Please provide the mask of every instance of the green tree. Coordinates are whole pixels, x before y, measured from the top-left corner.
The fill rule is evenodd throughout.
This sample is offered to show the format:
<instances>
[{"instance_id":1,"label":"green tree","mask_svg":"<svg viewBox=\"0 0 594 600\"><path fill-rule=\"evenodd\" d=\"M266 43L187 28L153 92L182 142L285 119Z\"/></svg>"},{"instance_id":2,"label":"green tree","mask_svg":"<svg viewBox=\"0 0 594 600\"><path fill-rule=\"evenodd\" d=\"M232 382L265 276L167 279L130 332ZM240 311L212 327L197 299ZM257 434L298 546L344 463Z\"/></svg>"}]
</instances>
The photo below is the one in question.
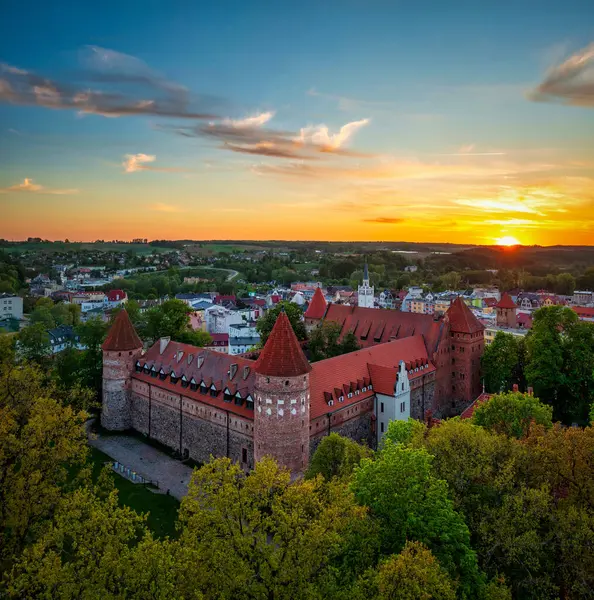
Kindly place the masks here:
<instances>
[{"instance_id":1,"label":"green tree","mask_svg":"<svg viewBox=\"0 0 594 600\"><path fill-rule=\"evenodd\" d=\"M520 439L529 435L532 425L542 425L550 428L552 424L552 407L542 404L539 399L529 394L517 392L508 392L495 395L487 401L480 404L474 410L472 419L475 424L496 432L502 434Z\"/></svg>"},{"instance_id":2,"label":"green tree","mask_svg":"<svg viewBox=\"0 0 594 600\"><path fill-rule=\"evenodd\" d=\"M316 477L320 473L325 479L329 480L335 477L347 477L351 475L354 469L360 462L364 458L370 457L372 453L368 447L361 445L350 439L339 435L336 433L331 433L320 441L312 457L305 477L309 479Z\"/></svg>"},{"instance_id":3,"label":"green tree","mask_svg":"<svg viewBox=\"0 0 594 600\"><path fill-rule=\"evenodd\" d=\"M86 349L82 352L79 364L79 380L82 385L95 391L98 399L102 384L103 356L101 346L107 335L108 325L100 317L96 317L78 325L75 330L79 338L80 342Z\"/></svg>"},{"instance_id":4,"label":"green tree","mask_svg":"<svg viewBox=\"0 0 594 600\"><path fill-rule=\"evenodd\" d=\"M576 281L574 277L569 273L559 273L556 277L554 288L555 293L562 295L573 295L576 285Z\"/></svg>"},{"instance_id":5,"label":"green tree","mask_svg":"<svg viewBox=\"0 0 594 600\"><path fill-rule=\"evenodd\" d=\"M143 338L153 342L162 337L171 337L172 340L181 341L180 337L187 334L192 331L190 327L190 318L189 314L191 310L185 302L175 299L171 299L166 301L160 305L149 310L145 314L144 323L144 327L141 331Z\"/></svg>"},{"instance_id":6,"label":"green tree","mask_svg":"<svg viewBox=\"0 0 594 600\"><path fill-rule=\"evenodd\" d=\"M307 336L303 319L303 312L299 306L290 302L284 301L279 303L267 311L265 315L256 322L256 327L261 339L260 343L263 347L267 339L281 310L284 310L290 322L298 340L305 340Z\"/></svg>"},{"instance_id":7,"label":"green tree","mask_svg":"<svg viewBox=\"0 0 594 600\"><path fill-rule=\"evenodd\" d=\"M386 432L383 438L383 444L388 443L418 446L415 442L420 437L425 436L426 428L424 424L415 419L410 418L406 421L394 420L389 422Z\"/></svg>"},{"instance_id":8,"label":"green tree","mask_svg":"<svg viewBox=\"0 0 594 600\"><path fill-rule=\"evenodd\" d=\"M461 274L455 271L450 271L441 277L442 285L448 290L455 291L459 289L461 284L462 278Z\"/></svg>"},{"instance_id":9,"label":"green tree","mask_svg":"<svg viewBox=\"0 0 594 600\"><path fill-rule=\"evenodd\" d=\"M486 346L481 360L481 364L486 390L491 393L501 392L510 389L515 382L519 384L523 376L520 359L521 355L521 346L524 342L517 336L499 331L491 344Z\"/></svg>"},{"instance_id":10,"label":"green tree","mask_svg":"<svg viewBox=\"0 0 594 600\"><path fill-rule=\"evenodd\" d=\"M398 553L403 549L407 540L423 542L436 556L452 578L459 579L461 594L464 598L474 598L481 594L484 585L477 565L476 556L470 544L470 534L462 516L456 512L449 496L446 482L434 476L432 472L432 457L426 450L407 447L402 444L387 442L375 460L363 459L354 474L352 486L357 501L370 508L372 516L380 522L382 550L385 554Z\"/></svg>"},{"instance_id":11,"label":"green tree","mask_svg":"<svg viewBox=\"0 0 594 600\"><path fill-rule=\"evenodd\" d=\"M210 598L286 599L315 597L316 584L324 582L332 575L331 563L344 551L346 542L343 536L356 521L366 520L366 510L355 503L346 486L338 480L326 484L321 477L290 483L290 472L280 469L270 458L259 462L252 473L247 475L228 459L216 459L194 472L187 495L182 501L179 518L182 524L181 545L193 555L192 568L187 572L188 586L203 593Z\"/></svg>"},{"instance_id":12,"label":"green tree","mask_svg":"<svg viewBox=\"0 0 594 600\"><path fill-rule=\"evenodd\" d=\"M377 580L379 600L456 600L455 584L441 566L438 561L429 549L423 543L407 541L401 553L388 558L379 568Z\"/></svg>"},{"instance_id":13,"label":"green tree","mask_svg":"<svg viewBox=\"0 0 594 600\"><path fill-rule=\"evenodd\" d=\"M53 390L47 383L44 373L36 367L24 364L17 367L6 363L0 373L0 568L10 566L15 557L43 531L43 523L52 513L67 480L67 465L83 465L87 450L85 433L82 426L86 416L60 404L53 396Z\"/></svg>"},{"instance_id":14,"label":"green tree","mask_svg":"<svg viewBox=\"0 0 594 600\"><path fill-rule=\"evenodd\" d=\"M56 322L51 309L45 306L40 306L35 308L30 317L30 322L33 324L39 324L43 325L46 330L54 328L56 326Z\"/></svg>"},{"instance_id":15,"label":"green tree","mask_svg":"<svg viewBox=\"0 0 594 600\"><path fill-rule=\"evenodd\" d=\"M360 348L357 338L352 332L348 332L341 340L340 338L342 329L339 323L329 322L324 322L310 333L308 347L312 363L313 362L355 351Z\"/></svg>"},{"instance_id":16,"label":"green tree","mask_svg":"<svg viewBox=\"0 0 594 600\"><path fill-rule=\"evenodd\" d=\"M43 323L36 323L23 328L18 335L18 353L24 359L42 365L46 365L51 353L50 339L47 329Z\"/></svg>"}]
</instances>

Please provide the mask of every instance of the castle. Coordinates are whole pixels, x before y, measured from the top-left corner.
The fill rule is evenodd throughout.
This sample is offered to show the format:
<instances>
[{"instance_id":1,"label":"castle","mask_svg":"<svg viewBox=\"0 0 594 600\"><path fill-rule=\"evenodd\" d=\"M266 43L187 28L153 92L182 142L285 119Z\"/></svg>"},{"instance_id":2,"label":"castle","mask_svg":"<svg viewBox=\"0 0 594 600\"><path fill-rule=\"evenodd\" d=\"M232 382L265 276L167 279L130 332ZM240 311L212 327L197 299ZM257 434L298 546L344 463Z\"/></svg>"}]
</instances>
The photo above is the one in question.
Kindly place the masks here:
<instances>
[{"instance_id":1,"label":"castle","mask_svg":"<svg viewBox=\"0 0 594 600\"><path fill-rule=\"evenodd\" d=\"M101 423L107 430L136 430L197 461L206 462L210 456L227 456L247 470L268 454L295 473L302 473L319 441L333 431L375 448L392 419L423 418L428 409L440 415L459 413L480 394L479 364L483 348L483 327L459 297L443 317L328 304L318 288L304 316L309 331L325 320L340 323L343 333L353 331L362 346L361 350L309 364L285 313L281 312L257 360L234 356L161 338L143 354L143 345L124 309L118 314L103 345L103 400Z\"/></svg>"}]
</instances>

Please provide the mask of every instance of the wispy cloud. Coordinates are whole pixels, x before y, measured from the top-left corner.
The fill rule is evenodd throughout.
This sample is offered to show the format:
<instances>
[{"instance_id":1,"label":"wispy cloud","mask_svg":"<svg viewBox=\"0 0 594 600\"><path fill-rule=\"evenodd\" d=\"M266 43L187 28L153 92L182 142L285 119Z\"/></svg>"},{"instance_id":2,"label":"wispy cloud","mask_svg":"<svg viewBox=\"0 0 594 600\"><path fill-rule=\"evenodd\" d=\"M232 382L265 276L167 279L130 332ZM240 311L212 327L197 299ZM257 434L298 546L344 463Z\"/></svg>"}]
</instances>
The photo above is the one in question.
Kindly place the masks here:
<instances>
[{"instance_id":1,"label":"wispy cloud","mask_svg":"<svg viewBox=\"0 0 594 600\"><path fill-rule=\"evenodd\" d=\"M530 100L543 102L558 102L569 105L589 107L594 107L594 42L587 47L571 56L561 64L550 69L543 82L528 94Z\"/></svg>"},{"instance_id":2,"label":"wispy cloud","mask_svg":"<svg viewBox=\"0 0 594 600\"><path fill-rule=\"evenodd\" d=\"M48 188L39 184L34 183L34 180L30 178L25 178L23 182L6 188L0 188L0 193L21 192L46 194L55 195L70 195L79 193L79 189L66 189Z\"/></svg>"},{"instance_id":3,"label":"wispy cloud","mask_svg":"<svg viewBox=\"0 0 594 600\"><path fill-rule=\"evenodd\" d=\"M233 119L227 118L223 120L223 124L229 126L241 129L246 128L259 127L265 124L273 118L276 113L273 111L270 111L262 113L256 115L239 119Z\"/></svg>"},{"instance_id":4,"label":"wispy cloud","mask_svg":"<svg viewBox=\"0 0 594 600\"><path fill-rule=\"evenodd\" d=\"M402 218L378 217L373 218L366 218L361 221L367 223L382 224L390 224L390 225L403 223L406 219Z\"/></svg>"},{"instance_id":5,"label":"wispy cloud","mask_svg":"<svg viewBox=\"0 0 594 600\"><path fill-rule=\"evenodd\" d=\"M354 121L343 125L337 133L331 134L328 127L324 124L312 126L308 126L300 130L299 141L302 143L310 143L328 151L340 149L355 133L359 129L369 124L370 120L366 118L358 121Z\"/></svg>"},{"instance_id":6,"label":"wispy cloud","mask_svg":"<svg viewBox=\"0 0 594 600\"><path fill-rule=\"evenodd\" d=\"M177 213L184 212L184 210L178 206L164 203L155 203L149 206L149 210L159 212L173 213Z\"/></svg>"},{"instance_id":7,"label":"wispy cloud","mask_svg":"<svg viewBox=\"0 0 594 600\"><path fill-rule=\"evenodd\" d=\"M344 147L357 130L368 123L368 119L348 123L342 126L338 132L332 134L326 125L309 126L301 129L299 133L262 127L275 115L272 111L254 116L236 120L228 118L218 121L212 121L205 125L190 127L158 127L159 129L176 133L185 137L202 137L218 139L222 142L221 148L237 153L298 160L309 160L320 158L320 154L329 154L358 157L370 157L371 155L352 151Z\"/></svg>"},{"instance_id":8,"label":"wispy cloud","mask_svg":"<svg viewBox=\"0 0 594 600\"><path fill-rule=\"evenodd\" d=\"M142 153L136 154L128 154L124 155L124 160L122 164L125 173L131 173L141 171L170 172L182 172L185 170L175 167L161 167L152 165L156 160L156 155L149 155Z\"/></svg>"},{"instance_id":9,"label":"wispy cloud","mask_svg":"<svg viewBox=\"0 0 594 600\"><path fill-rule=\"evenodd\" d=\"M80 56L83 68L72 81L56 81L17 67L4 64L0 64L0 103L40 106L51 109L76 111L79 115L92 114L108 117L117 117L139 115L152 115L192 119L209 119L216 118L213 108L220 106L222 101L214 97L193 95L184 87L168 80L151 69L140 59L116 51L89 45L81 51ZM107 86L103 89L91 89L89 83Z\"/></svg>"}]
</instances>

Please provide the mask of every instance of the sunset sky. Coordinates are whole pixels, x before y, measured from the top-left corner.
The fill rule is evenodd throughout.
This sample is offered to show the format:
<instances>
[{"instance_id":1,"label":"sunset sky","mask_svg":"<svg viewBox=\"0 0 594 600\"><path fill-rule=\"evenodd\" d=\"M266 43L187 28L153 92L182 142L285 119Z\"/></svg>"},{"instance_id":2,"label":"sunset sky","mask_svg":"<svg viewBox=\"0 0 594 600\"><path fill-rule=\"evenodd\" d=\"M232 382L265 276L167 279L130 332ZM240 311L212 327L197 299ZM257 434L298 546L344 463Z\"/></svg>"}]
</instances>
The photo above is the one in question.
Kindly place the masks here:
<instances>
[{"instance_id":1,"label":"sunset sky","mask_svg":"<svg viewBox=\"0 0 594 600\"><path fill-rule=\"evenodd\" d=\"M491 244L504 237L526 244L594 244L594 14L591 0L437 1L330 0L83 2L3 2L0 26L0 238L21 239L31 236L76 240L149 238L190 239L286 239L432 241Z\"/></svg>"}]
</instances>

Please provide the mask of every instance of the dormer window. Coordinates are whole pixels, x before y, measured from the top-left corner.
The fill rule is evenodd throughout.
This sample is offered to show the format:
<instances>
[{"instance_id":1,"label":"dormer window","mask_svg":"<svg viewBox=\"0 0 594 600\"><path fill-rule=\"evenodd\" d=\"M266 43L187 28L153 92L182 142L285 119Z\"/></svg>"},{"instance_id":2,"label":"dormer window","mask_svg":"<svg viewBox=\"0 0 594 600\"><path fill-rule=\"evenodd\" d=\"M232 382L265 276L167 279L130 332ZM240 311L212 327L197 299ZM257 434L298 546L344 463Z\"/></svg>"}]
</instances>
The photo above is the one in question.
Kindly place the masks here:
<instances>
[{"instance_id":1,"label":"dormer window","mask_svg":"<svg viewBox=\"0 0 594 600\"><path fill-rule=\"evenodd\" d=\"M353 394L352 392L349 392L347 396L348 398L352 398Z\"/></svg>"},{"instance_id":2,"label":"dormer window","mask_svg":"<svg viewBox=\"0 0 594 600\"><path fill-rule=\"evenodd\" d=\"M338 401L340 402L344 402L344 397L342 394L340 397L339 395Z\"/></svg>"},{"instance_id":3,"label":"dormer window","mask_svg":"<svg viewBox=\"0 0 594 600\"><path fill-rule=\"evenodd\" d=\"M137 361L135 367L136 372L140 372L142 371L142 367L139 361Z\"/></svg>"},{"instance_id":4,"label":"dormer window","mask_svg":"<svg viewBox=\"0 0 594 600\"><path fill-rule=\"evenodd\" d=\"M373 388L372 384L370 383L368 387L369 390L372 390Z\"/></svg>"},{"instance_id":5,"label":"dormer window","mask_svg":"<svg viewBox=\"0 0 594 600\"><path fill-rule=\"evenodd\" d=\"M333 406L334 404L334 400L330 400L328 403L329 406ZM339 401L341 401L340 398Z\"/></svg>"},{"instance_id":6,"label":"dormer window","mask_svg":"<svg viewBox=\"0 0 594 600\"><path fill-rule=\"evenodd\" d=\"M205 383L203 381L200 386L200 392L203 394L207 394L208 390L208 389Z\"/></svg>"},{"instance_id":7,"label":"dormer window","mask_svg":"<svg viewBox=\"0 0 594 600\"><path fill-rule=\"evenodd\" d=\"M150 373L151 377L157 377L157 371L153 364Z\"/></svg>"},{"instance_id":8,"label":"dormer window","mask_svg":"<svg viewBox=\"0 0 594 600\"><path fill-rule=\"evenodd\" d=\"M143 370L145 374L149 374L150 370L147 364L145 362L144 368L143 366Z\"/></svg>"},{"instance_id":9,"label":"dormer window","mask_svg":"<svg viewBox=\"0 0 594 600\"><path fill-rule=\"evenodd\" d=\"M360 393L359 389L358 391L357 389L355 392L355 395L359 395Z\"/></svg>"},{"instance_id":10,"label":"dormer window","mask_svg":"<svg viewBox=\"0 0 594 600\"><path fill-rule=\"evenodd\" d=\"M166 374L164 370L162 368L159 372L159 376L160 380L165 380L166 378Z\"/></svg>"},{"instance_id":11,"label":"dormer window","mask_svg":"<svg viewBox=\"0 0 594 600\"><path fill-rule=\"evenodd\" d=\"M189 383L185 375L182 375L181 382L181 384L183 388L187 388L189 384Z\"/></svg>"},{"instance_id":12,"label":"dormer window","mask_svg":"<svg viewBox=\"0 0 594 600\"><path fill-rule=\"evenodd\" d=\"M367 387L365 385L362 389L362 392L366 392L367 391Z\"/></svg>"},{"instance_id":13,"label":"dormer window","mask_svg":"<svg viewBox=\"0 0 594 600\"><path fill-rule=\"evenodd\" d=\"M248 377L250 373L250 367L246 366L244 366L243 371L243 380L246 380Z\"/></svg>"},{"instance_id":14,"label":"dormer window","mask_svg":"<svg viewBox=\"0 0 594 600\"><path fill-rule=\"evenodd\" d=\"M192 376L192 379L190 381L190 387L191 391L197 391L198 387L198 385L194 378Z\"/></svg>"},{"instance_id":15,"label":"dormer window","mask_svg":"<svg viewBox=\"0 0 594 600\"><path fill-rule=\"evenodd\" d=\"M171 371L170 375L170 379L172 384L176 384L178 380L177 376L176 376L174 371Z\"/></svg>"},{"instance_id":16,"label":"dormer window","mask_svg":"<svg viewBox=\"0 0 594 600\"><path fill-rule=\"evenodd\" d=\"M218 394L218 391L215 385L213 383L210 387L210 396L216 398Z\"/></svg>"},{"instance_id":17,"label":"dormer window","mask_svg":"<svg viewBox=\"0 0 594 600\"><path fill-rule=\"evenodd\" d=\"M223 398L225 402L230 402L233 400L233 396L228 388L225 388L224 392L224 396Z\"/></svg>"},{"instance_id":18,"label":"dormer window","mask_svg":"<svg viewBox=\"0 0 594 600\"><path fill-rule=\"evenodd\" d=\"M252 410L254 409L254 405L253 398L248 393L248 395L246 398L246 408Z\"/></svg>"}]
</instances>

